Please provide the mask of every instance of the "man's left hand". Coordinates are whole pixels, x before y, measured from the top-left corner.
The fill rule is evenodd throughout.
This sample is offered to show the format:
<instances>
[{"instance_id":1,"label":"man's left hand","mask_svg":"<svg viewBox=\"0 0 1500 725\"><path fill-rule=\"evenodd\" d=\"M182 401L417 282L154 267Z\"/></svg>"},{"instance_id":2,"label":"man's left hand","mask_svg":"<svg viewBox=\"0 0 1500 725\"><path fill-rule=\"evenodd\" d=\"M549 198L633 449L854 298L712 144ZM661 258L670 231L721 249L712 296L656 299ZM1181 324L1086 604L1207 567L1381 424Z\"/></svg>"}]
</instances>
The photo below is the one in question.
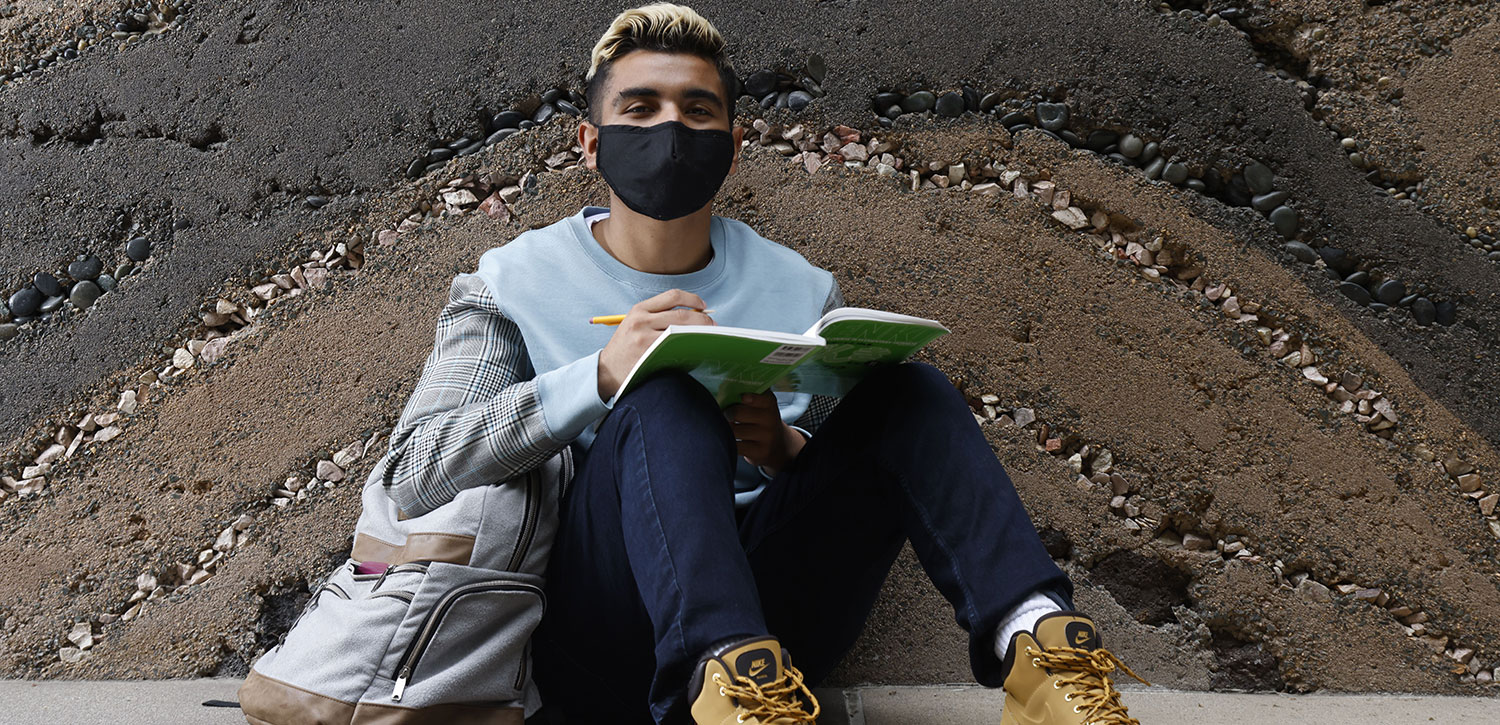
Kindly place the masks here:
<instances>
[{"instance_id":1,"label":"man's left hand","mask_svg":"<svg viewBox=\"0 0 1500 725\"><path fill-rule=\"evenodd\" d=\"M806 440L802 435L783 421L774 394L768 391L760 394L748 393L742 394L741 403L730 406L723 411L732 428L736 443L737 452L753 465L762 466L777 472L797 456Z\"/></svg>"}]
</instances>

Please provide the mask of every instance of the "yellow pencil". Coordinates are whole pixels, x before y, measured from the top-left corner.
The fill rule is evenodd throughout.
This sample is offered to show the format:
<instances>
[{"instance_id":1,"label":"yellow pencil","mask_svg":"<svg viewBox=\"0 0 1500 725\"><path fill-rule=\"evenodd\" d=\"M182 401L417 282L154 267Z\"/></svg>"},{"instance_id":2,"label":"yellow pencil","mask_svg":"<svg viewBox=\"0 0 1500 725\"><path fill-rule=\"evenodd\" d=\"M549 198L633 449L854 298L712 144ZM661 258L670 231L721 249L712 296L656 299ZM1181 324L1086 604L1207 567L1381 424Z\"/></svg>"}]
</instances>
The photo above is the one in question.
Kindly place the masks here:
<instances>
[{"instance_id":1,"label":"yellow pencil","mask_svg":"<svg viewBox=\"0 0 1500 725\"><path fill-rule=\"evenodd\" d=\"M589 322L592 324L616 325L621 323L626 316L625 314L610 315L598 316L590 318ZM704 314L716 312L712 309L703 310Z\"/></svg>"}]
</instances>

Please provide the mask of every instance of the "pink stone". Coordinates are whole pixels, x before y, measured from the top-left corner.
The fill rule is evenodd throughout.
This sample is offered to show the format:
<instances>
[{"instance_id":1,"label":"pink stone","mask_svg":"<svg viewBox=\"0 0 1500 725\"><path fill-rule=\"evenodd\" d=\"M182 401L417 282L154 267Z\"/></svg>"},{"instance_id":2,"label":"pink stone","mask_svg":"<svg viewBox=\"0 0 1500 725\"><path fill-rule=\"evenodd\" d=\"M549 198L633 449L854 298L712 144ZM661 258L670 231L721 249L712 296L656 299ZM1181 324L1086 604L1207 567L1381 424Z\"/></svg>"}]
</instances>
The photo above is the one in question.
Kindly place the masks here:
<instances>
[{"instance_id":1,"label":"pink stone","mask_svg":"<svg viewBox=\"0 0 1500 725\"><path fill-rule=\"evenodd\" d=\"M510 213L498 191L488 197L480 204L479 209L492 219L502 220L506 220L510 218Z\"/></svg>"}]
</instances>

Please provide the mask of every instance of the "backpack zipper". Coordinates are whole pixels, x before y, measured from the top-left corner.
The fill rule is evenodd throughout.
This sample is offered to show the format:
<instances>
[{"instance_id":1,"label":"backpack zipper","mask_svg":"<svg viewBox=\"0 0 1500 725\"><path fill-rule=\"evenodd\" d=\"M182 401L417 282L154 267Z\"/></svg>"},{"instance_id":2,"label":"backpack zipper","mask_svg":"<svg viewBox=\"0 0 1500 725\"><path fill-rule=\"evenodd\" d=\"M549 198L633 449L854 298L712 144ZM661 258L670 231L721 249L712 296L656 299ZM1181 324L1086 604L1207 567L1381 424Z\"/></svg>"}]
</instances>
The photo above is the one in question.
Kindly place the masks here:
<instances>
[{"instance_id":1,"label":"backpack zipper","mask_svg":"<svg viewBox=\"0 0 1500 725\"><path fill-rule=\"evenodd\" d=\"M541 497L536 490L540 485L538 481L541 475L528 475L527 480L525 510L521 529L513 555L507 567L508 571L518 571L529 549L531 541L534 536L536 521L539 517L541 505Z\"/></svg>"},{"instance_id":2,"label":"backpack zipper","mask_svg":"<svg viewBox=\"0 0 1500 725\"><path fill-rule=\"evenodd\" d=\"M346 600L350 598L344 590L337 585L330 582L325 582L313 591L307 603L298 615L288 632L295 627L309 613L317 608L322 593L326 590L330 590ZM280 642L285 640L286 633L281 634Z\"/></svg>"},{"instance_id":3,"label":"backpack zipper","mask_svg":"<svg viewBox=\"0 0 1500 725\"><path fill-rule=\"evenodd\" d=\"M522 591L536 594L540 598L545 612L545 594L541 588L530 584L515 582L496 583L485 582L466 585L452 590L445 594L425 620L417 635L398 661L394 686L391 697L392 701L400 701L408 682L421 655L438 624L457 598L472 593L488 591Z\"/></svg>"},{"instance_id":4,"label":"backpack zipper","mask_svg":"<svg viewBox=\"0 0 1500 725\"><path fill-rule=\"evenodd\" d=\"M531 638L528 638L524 646L517 677L514 686L517 691L521 691L524 686L527 673L527 666L529 659L531 648Z\"/></svg>"},{"instance_id":5,"label":"backpack zipper","mask_svg":"<svg viewBox=\"0 0 1500 725\"><path fill-rule=\"evenodd\" d=\"M570 444L564 447L565 454L562 467L559 476L559 487L558 498L559 502L566 497L567 491L571 482L573 465L573 453Z\"/></svg>"}]
</instances>

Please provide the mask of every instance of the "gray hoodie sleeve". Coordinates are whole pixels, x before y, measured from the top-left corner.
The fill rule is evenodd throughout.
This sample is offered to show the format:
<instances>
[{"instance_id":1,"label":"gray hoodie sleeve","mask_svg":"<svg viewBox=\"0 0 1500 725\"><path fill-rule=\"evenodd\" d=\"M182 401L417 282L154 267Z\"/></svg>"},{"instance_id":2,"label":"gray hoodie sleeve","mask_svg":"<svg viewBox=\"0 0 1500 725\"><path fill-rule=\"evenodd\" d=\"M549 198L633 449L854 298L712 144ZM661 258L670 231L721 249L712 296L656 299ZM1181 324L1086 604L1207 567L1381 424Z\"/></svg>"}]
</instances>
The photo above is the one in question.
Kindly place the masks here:
<instances>
[{"instance_id":1,"label":"gray hoodie sleeve","mask_svg":"<svg viewBox=\"0 0 1500 725\"><path fill-rule=\"evenodd\" d=\"M391 435L389 448L369 475L379 480L398 507L409 516L422 515L452 500L462 490L480 485L493 484L524 474L552 457L587 425L610 410L597 395L597 352L539 376L535 375L518 326L505 314L481 276L459 273L452 282L449 299L438 317L435 345ZM547 396L548 389L569 391L566 395Z\"/></svg>"}]
</instances>

